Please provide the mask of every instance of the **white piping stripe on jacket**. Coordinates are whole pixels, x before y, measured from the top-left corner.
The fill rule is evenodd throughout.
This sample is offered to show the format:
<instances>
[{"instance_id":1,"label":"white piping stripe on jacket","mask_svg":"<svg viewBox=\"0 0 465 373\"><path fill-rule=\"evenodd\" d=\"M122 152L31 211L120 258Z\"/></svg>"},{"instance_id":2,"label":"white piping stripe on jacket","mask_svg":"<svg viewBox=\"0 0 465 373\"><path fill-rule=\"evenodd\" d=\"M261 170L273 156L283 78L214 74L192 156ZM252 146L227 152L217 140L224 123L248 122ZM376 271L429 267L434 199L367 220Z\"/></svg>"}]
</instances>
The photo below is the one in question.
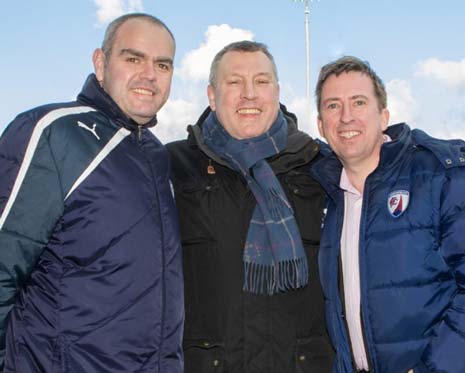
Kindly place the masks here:
<instances>
[{"instance_id":1,"label":"white piping stripe on jacket","mask_svg":"<svg viewBox=\"0 0 465 373\"><path fill-rule=\"evenodd\" d=\"M122 127L115 134L111 139L105 146L98 154L84 171L75 182L67 194L65 200L69 197L69 196L89 175L112 150L126 137L132 132Z\"/></svg>"},{"instance_id":2,"label":"white piping stripe on jacket","mask_svg":"<svg viewBox=\"0 0 465 373\"><path fill-rule=\"evenodd\" d=\"M4 210L0 218L0 230L2 229L4 224L15 201L23 181L28 170L34 154L38 145L41 136L44 130L52 123L56 120L64 116L95 111L95 109L87 106L81 106L79 107L64 108L51 111L38 121L33 131L26 149L26 152L21 165L12 190Z\"/></svg>"}]
</instances>

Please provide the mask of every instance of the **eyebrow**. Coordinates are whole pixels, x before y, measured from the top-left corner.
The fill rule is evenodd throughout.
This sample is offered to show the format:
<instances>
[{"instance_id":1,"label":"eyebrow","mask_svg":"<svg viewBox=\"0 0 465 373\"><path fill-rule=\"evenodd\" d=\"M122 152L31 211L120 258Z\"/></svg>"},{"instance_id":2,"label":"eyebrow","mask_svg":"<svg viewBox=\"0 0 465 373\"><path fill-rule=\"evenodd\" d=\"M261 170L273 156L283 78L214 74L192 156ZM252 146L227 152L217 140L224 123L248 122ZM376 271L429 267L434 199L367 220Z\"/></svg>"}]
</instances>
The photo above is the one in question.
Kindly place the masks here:
<instances>
[{"instance_id":1,"label":"eyebrow","mask_svg":"<svg viewBox=\"0 0 465 373\"><path fill-rule=\"evenodd\" d=\"M121 49L120 54L119 52L120 55L129 54L136 56L136 57L145 58L146 56L143 52L130 48L123 48L125 49Z\"/></svg>"},{"instance_id":2,"label":"eyebrow","mask_svg":"<svg viewBox=\"0 0 465 373\"><path fill-rule=\"evenodd\" d=\"M260 72L255 74L254 74L253 78L255 78L261 76L265 76L271 78L275 77L274 76L274 74L267 72ZM244 75L240 73L234 72L233 72L228 75L225 76L228 77L241 77L241 79Z\"/></svg>"},{"instance_id":3,"label":"eyebrow","mask_svg":"<svg viewBox=\"0 0 465 373\"><path fill-rule=\"evenodd\" d=\"M136 50L132 48L125 48L120 51L120 55L122 55L129 54L143 59L148 58L146 54L140 51ZM168 57L160 57L155 60L155 62L160 62L170 64L168 65L173 66L173 59Z\"/></svg>"},{"instance_id":4,"label":"eyebrow","mask_svg":"<svg viewBox=\"0 0 465 373\"><path fill-rule=\"evenodd\" d=\"M368 100L368 97L364 95L360 94L352 96L349 98L352 100L362 98L366 100Z\"/></svg>"},{"instance_id":5,"label":"eyebrow","mask_svg":"<svg viewBox=\"0 0 465 373\"><path fill-rule=\"evenodd\" d=\"M351 100L355 100L361 98L368 100L368 97L364 95L360 94L359 94L348 97ZM338 97L331 97L322 101L323 104L325 104L329 102L337 101L341 101L342 100Z\"/></svg>"}]
</instances>

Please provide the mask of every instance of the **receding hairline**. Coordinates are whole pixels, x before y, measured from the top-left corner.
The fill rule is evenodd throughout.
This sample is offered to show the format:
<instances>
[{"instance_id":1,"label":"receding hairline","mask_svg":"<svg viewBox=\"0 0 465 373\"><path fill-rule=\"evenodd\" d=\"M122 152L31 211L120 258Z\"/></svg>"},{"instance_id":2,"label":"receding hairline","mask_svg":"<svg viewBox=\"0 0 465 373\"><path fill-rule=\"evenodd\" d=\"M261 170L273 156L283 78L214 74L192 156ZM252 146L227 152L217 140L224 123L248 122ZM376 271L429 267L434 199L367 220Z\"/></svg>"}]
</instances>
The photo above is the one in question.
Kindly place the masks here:
<instances>
[{"instance_id":1,"label":"receding hairline","mask_svg":"<svg viewBox=\"0 0 465 373\"><path fill-rule=\"evenodd\" d=\"M143 23L154 26L155 27L161 30L162 30L169 36L173 43L174 46L175 44L175 40L173 34L162 24L155 22L149 18L141 17L137 18L130 18L128 19L124 22L116 29L115 35L117 38L121 30L125 27L126 27L132 23L133 24Z\"/></svg>"},{"instance_id":2,"label":"receding hairline","mask_svg":"<svg viewBox=\"0 0 465 373\"><path fill-rule=\"evenodd\" d=\"M175 38L173 34L166 24L158 18L149 14L143 13L130 13L119 17L112 21L108 26L105 32L101 47L101 48L105 55L110 55L116 41L119 35L120 30L128 23L132 21L143 21L147 23L158 27L166 32L169 36L172 42L174 53L176 48L176 42Z\"/></svg>"}]
</instances>

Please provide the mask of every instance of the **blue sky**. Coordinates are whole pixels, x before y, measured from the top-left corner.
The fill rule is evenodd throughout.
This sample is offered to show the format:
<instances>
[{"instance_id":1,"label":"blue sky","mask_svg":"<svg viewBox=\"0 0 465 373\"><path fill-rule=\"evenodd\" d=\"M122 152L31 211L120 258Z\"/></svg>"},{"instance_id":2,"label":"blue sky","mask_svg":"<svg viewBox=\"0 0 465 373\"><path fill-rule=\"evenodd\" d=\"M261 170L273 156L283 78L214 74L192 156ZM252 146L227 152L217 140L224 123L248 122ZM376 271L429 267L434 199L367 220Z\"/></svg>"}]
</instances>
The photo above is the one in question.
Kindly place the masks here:
<instances>
[{"instance_id":1,"label":"blue sky","mask_svg":"<svg viewBox=\"0 0 465 373\"><path fill-rule=\"evenodd\" d=\"M313 91L319 69L324 64L342 55L354 55L367 60L383 79L388 89L388 106L391 112L391 123L403 121L443 138L465 137L465 49L462 44L465 33L465 2L461 0L428 1L412 0L314 0L310 2L310 54L312 106L306 101L304 4L288 0L208 0L198 1L118 0L42 1L16 0L2 2L0 78L3 88L0 92L0 132L20 112L45 103L73 100L80 90L87 75L92 71L91 56L94 49L100 45L106 25L118 15L132 11L142 11L156 15L168 24L178 40L171 98L160 113L156 132L163 141L184 138L186 125L195 121L207 104L206 91L208 70L213 55L226 44L234 40L251 39L266 43L275 57L278 68L281 87L281 101L299 116L300 128L316 136L316 127Z\"/></svg>"}]
</instances>

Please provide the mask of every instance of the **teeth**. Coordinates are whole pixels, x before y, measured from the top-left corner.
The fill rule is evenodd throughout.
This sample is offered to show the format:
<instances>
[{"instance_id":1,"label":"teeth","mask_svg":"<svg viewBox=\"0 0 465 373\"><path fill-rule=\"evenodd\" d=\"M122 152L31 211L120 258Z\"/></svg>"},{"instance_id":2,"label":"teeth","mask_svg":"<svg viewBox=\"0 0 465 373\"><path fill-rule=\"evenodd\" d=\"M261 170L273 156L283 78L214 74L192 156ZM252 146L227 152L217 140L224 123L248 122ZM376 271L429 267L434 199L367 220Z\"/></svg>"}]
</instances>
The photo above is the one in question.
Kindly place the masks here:
<instances>
[{"instance_id":1,"label":"teeth","mask_svg":"<svg viewBox=\"0 0 465 373\"><path fill-rule=\"evenodd\" d=\"M152 91L141 88L136 88L133 90L137 93L145 95L148 95L152 96L153 94L153 92Z\"/></svg>"},{"instance_id":2,"label":"teeth","mask_svg":"<svg viewBox=\"0 0 465 373\"><path fill-rule=\"evenodd\" d=\"M261 111L259 109L253 108L246 108L242 109L239 109L237 112L240 114L259 114Z\"/></svg>"},{"instance_id":3,"label":"teeth","mask_svg":"<svg viewBox=\"0 0 465 373\"><path fill-rule=\"evenodd\" d=\"M348 131L346 132L341 132L340 135L341 136L348 139L352 138L359 135L361 133L358 131Z\"/></svg>"}]
</instances>

